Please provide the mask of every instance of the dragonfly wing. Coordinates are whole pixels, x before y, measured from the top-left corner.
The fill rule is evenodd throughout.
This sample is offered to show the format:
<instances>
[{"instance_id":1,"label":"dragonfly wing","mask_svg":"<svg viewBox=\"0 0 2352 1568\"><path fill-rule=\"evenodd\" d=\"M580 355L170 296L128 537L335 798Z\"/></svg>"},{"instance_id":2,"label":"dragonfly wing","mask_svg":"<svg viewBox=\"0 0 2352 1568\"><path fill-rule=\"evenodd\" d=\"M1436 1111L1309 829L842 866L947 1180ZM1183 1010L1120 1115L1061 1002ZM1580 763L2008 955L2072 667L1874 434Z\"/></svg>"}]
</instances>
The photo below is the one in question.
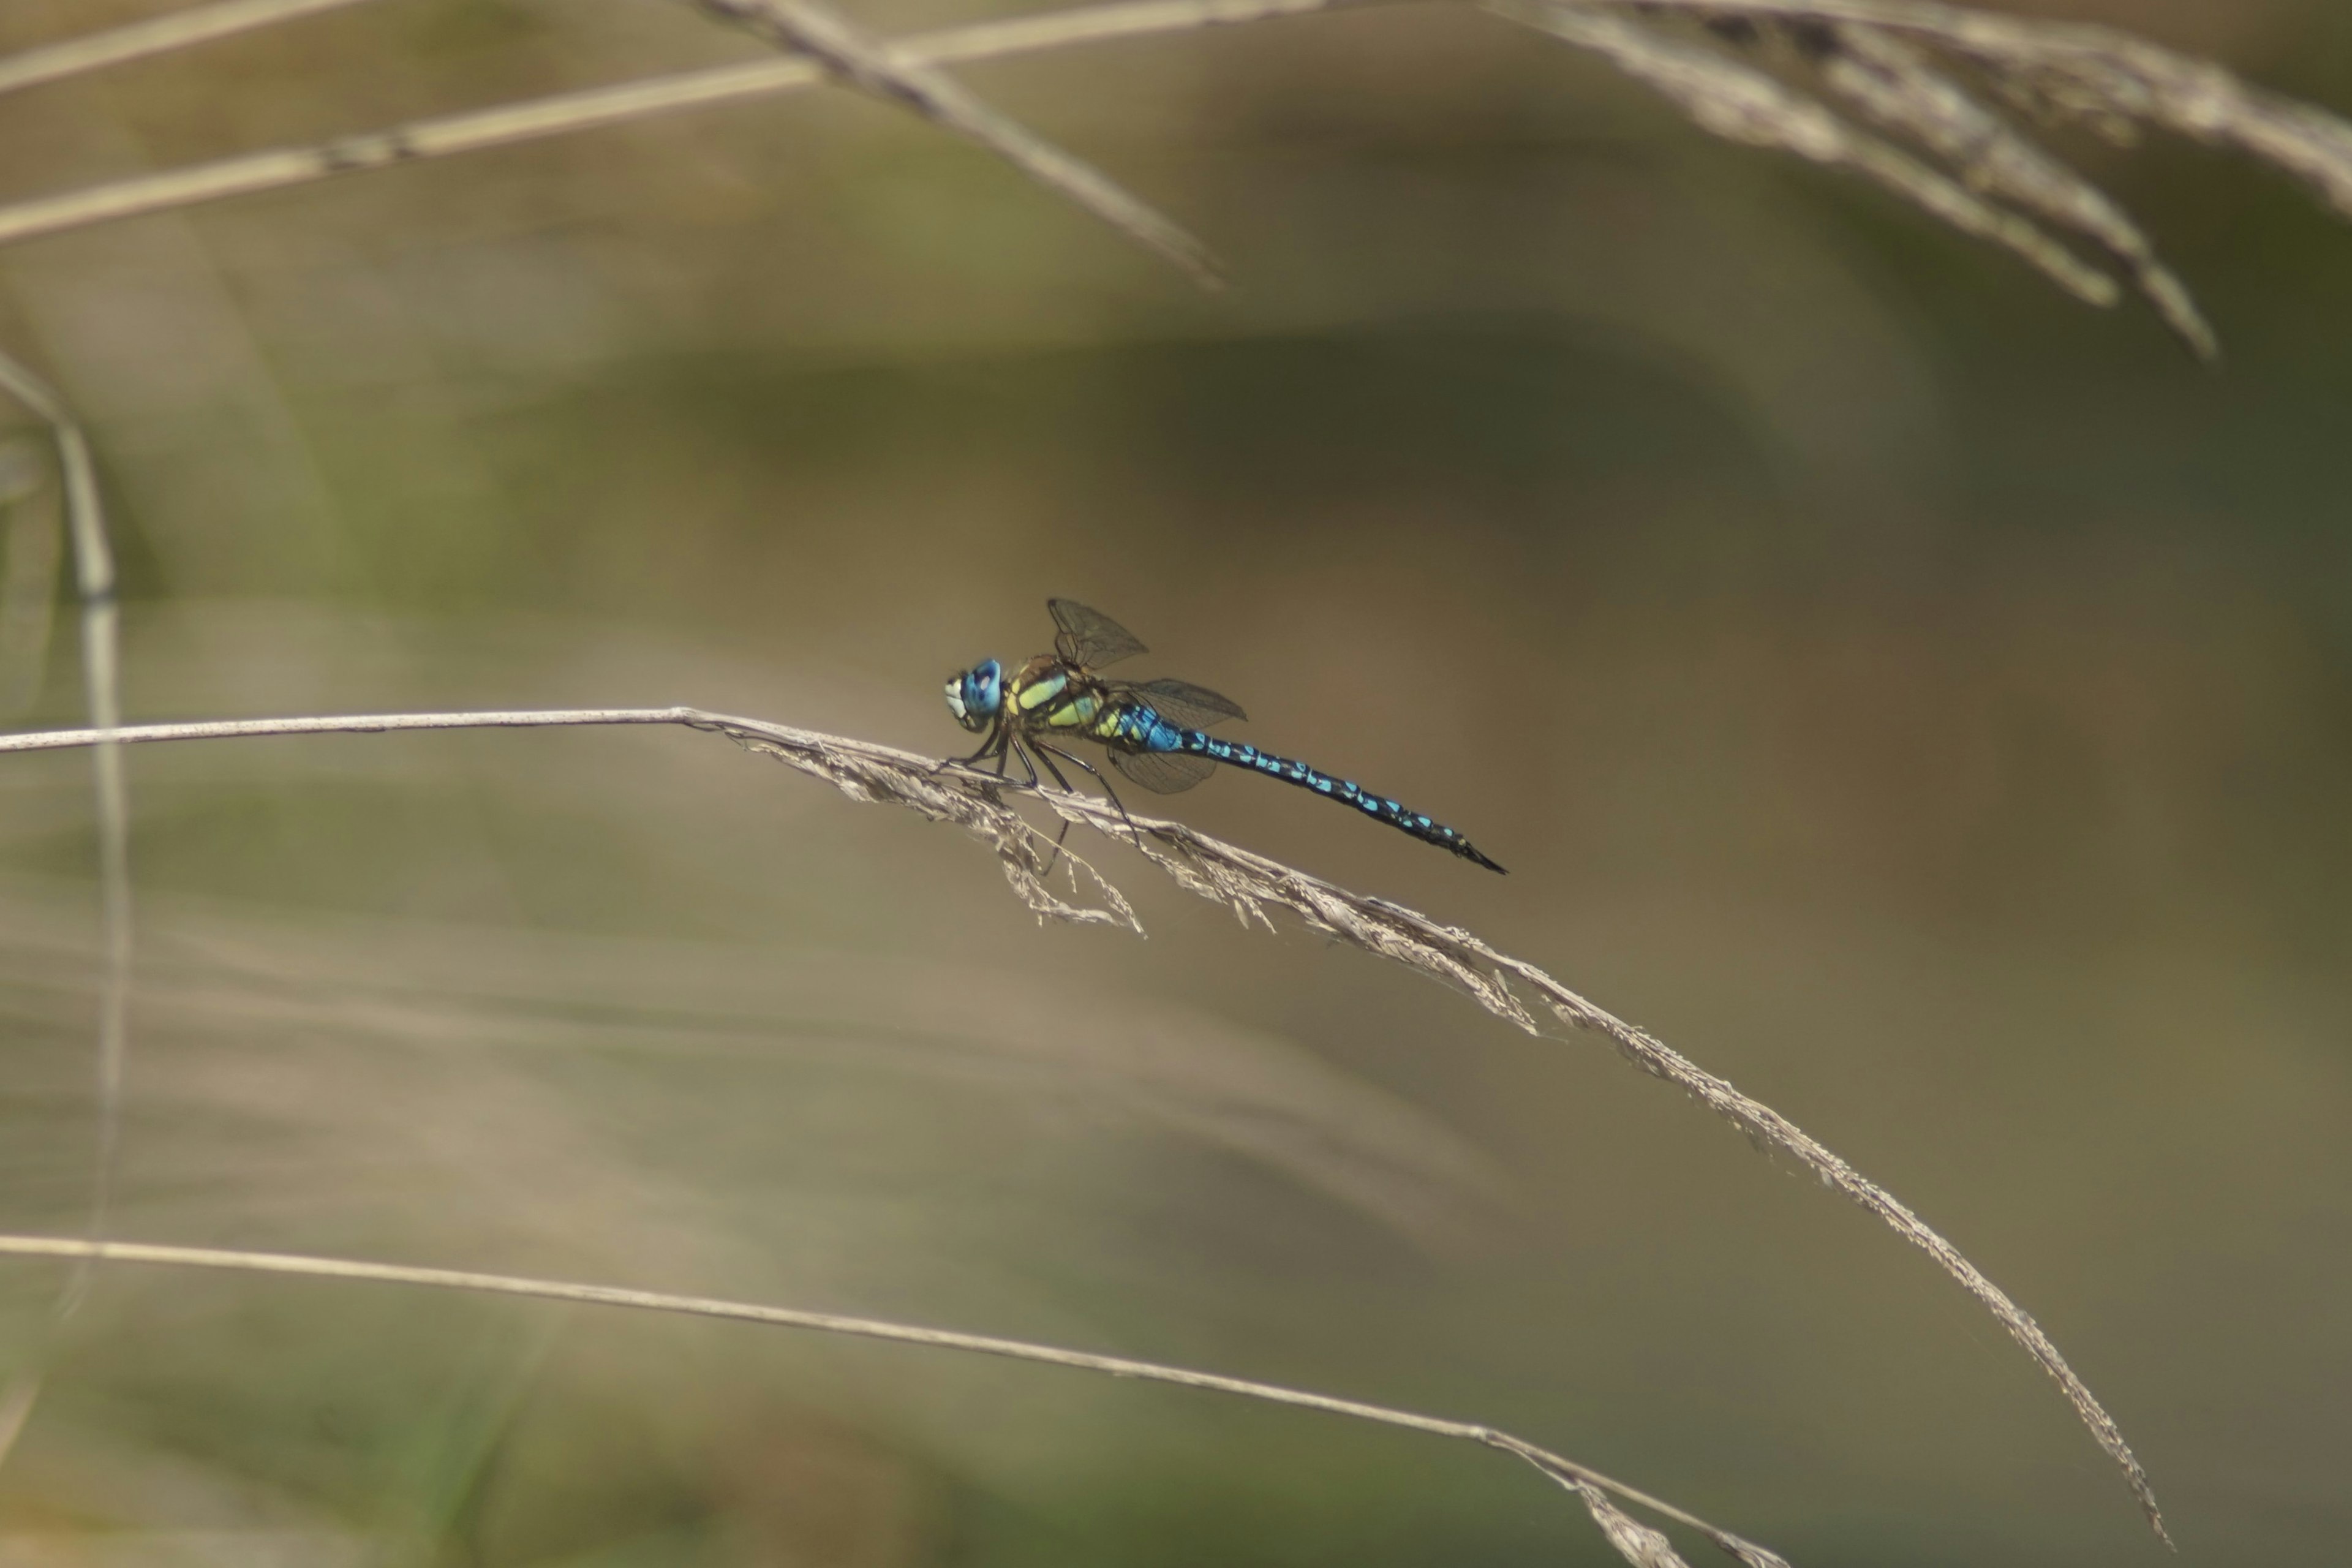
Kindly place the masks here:
<instances>
[{"instance_id":1,"label":"dragonfly wing","mask_svg":"<svg viewBox=\"0 0 2352 1568\"><path fill-rule=\"evenodd\" d=\"M1228 719L1246 720L1246 714L1236 702L1213 690L1176 679L1158 679L1129 687L1164 718L1185 728L1206 729Z\"/></svg>"},{"instance_id":2,"label":"dragonfly wing","mask_svg":"<svg viewBox=\"0 0 2352 1568\"><path fill-rule=\"evenodd\" d=\"M1181 793L1196 785L1214 772L1218 764L1204 755L1179 752L1112 752L1111 762L1124 775L1148 790L1163 795Z\"/></svg>"},{"instance_id":3,"label":"dragonfly wing","mask_svg":"<svg viewBox=\"0 0 2352 1568\"><path fill-rule=\"evenodd\" d=\"M1094 669L1146 651L1146 645L1117 623L1087 606L1068 599L1048 598L1047 606L1060 630L1056 639L1056 653L1066 661Z\"/></svg>"}]
</instances>

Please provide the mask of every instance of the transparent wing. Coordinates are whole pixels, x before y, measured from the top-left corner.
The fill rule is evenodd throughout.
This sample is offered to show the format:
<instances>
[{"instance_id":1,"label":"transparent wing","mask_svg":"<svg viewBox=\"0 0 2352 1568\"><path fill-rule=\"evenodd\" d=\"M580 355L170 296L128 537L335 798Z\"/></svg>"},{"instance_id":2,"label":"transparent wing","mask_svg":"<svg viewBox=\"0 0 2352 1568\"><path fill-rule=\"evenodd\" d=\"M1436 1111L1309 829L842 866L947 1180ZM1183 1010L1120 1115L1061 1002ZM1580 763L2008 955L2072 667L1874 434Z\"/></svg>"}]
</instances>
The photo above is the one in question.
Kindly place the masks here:
<instances>
[{"instance_id":1,"label":"transparent wing","mask_svg":"<svg viewBox=\"0 0 2352 1568\"><path fill-rule=\"evenodd\" d=\"M1169 721L1185 727L1205 730L1228 719L1246 720L1247 715L1237 703L1215 691L1180 680L1166 679L1128 685L1123 689L1134 692Z\"/></svg>"},{"instance_id":2,"label":"transparent wing","mask_svg":"<svg viewBox=\"0 0 2352 1568\"><path fill-rule=\"evenodd\" d=\"M1116 622L1087 606L1068 599L1049 598L1046 605L1060 630L1055 641L1056 653L1066 661L1095 669L1148 650L1144 644Z\"/></svg>"},{"instance_id":3,"label":"transparent wing","mask_svg":"<svg viewBox=\"0 0 2352 1568\"><path fill-rule=\"evenodd\" d=\"M1183 792L1196 785L1215 771L1218 764L1207 756L1181 752L1113 752L1110 756L1115 766L1128 778L1153 793L1167 795Z\"/></svg>"}]
</instances>

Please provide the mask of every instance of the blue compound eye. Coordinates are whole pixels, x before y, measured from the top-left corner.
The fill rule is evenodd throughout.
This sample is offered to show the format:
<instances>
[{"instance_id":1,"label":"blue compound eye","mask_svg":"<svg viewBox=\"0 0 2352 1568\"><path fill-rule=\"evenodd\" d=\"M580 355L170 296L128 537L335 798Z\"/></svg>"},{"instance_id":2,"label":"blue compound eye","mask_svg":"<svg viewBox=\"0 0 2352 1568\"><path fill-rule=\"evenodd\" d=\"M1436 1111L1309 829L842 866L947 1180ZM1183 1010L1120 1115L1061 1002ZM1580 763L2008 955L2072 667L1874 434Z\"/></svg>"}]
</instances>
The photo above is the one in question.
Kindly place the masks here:
<instances>
[{"instance_id":1,"label":"blue compound eye","mask_svg":"<svg viewBox=\"0 0 2352 1568\"><path fill-rule=\"evenodd\" d=\"M996 716L1003 703L1002 666L992 658L947 682L945 692L947 705L961 725L970 731L982 731Z\"/></svg>"}]
</instances>

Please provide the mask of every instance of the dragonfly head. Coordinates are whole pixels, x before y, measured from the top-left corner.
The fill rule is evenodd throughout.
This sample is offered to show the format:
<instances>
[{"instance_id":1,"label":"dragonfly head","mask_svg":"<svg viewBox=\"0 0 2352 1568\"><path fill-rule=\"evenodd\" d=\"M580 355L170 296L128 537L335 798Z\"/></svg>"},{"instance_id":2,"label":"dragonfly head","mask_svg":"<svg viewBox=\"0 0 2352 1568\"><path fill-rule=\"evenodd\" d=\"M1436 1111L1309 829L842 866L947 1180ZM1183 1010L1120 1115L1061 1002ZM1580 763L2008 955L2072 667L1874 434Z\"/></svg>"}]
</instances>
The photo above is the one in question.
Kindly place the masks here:
<instances>
[{"instance_id":1,"label":"dragonfly head","mask_svg":"<svg viewBox=\"0 0 2352 1568\"><path fill-rule=\"evenodd\" d=\"M973 732L984 731L994 721L1003 704L1003 674L1000 661L991 658L950 679L945 685L945 697L948 707L961 726Z\"/></svg>"}]
</instances>

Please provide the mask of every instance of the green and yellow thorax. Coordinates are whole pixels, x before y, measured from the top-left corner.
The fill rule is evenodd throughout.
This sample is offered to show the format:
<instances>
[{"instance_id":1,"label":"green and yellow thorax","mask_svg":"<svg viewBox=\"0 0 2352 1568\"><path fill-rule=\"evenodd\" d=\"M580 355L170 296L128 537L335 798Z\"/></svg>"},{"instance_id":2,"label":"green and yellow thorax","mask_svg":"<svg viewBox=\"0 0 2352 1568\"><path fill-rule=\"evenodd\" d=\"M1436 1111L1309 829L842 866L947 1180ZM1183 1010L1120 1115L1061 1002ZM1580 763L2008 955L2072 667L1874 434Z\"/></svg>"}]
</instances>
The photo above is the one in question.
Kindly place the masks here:
<instances>
[{"instance_id":1,"label":"green and yellow thorax","mask_svg":"<svg viewBox=\"0 0 2352 1568\"><path fill-rule=\"evenodd\" d=\"M1085 670L1047 654L1032 658L1006 685L1005 711L1019 727L1084 735L1106 742L1120 739L1127 726L1123 723L1128 705L1115 700L1108 687Z\"/></svg>"}]
</instances>

